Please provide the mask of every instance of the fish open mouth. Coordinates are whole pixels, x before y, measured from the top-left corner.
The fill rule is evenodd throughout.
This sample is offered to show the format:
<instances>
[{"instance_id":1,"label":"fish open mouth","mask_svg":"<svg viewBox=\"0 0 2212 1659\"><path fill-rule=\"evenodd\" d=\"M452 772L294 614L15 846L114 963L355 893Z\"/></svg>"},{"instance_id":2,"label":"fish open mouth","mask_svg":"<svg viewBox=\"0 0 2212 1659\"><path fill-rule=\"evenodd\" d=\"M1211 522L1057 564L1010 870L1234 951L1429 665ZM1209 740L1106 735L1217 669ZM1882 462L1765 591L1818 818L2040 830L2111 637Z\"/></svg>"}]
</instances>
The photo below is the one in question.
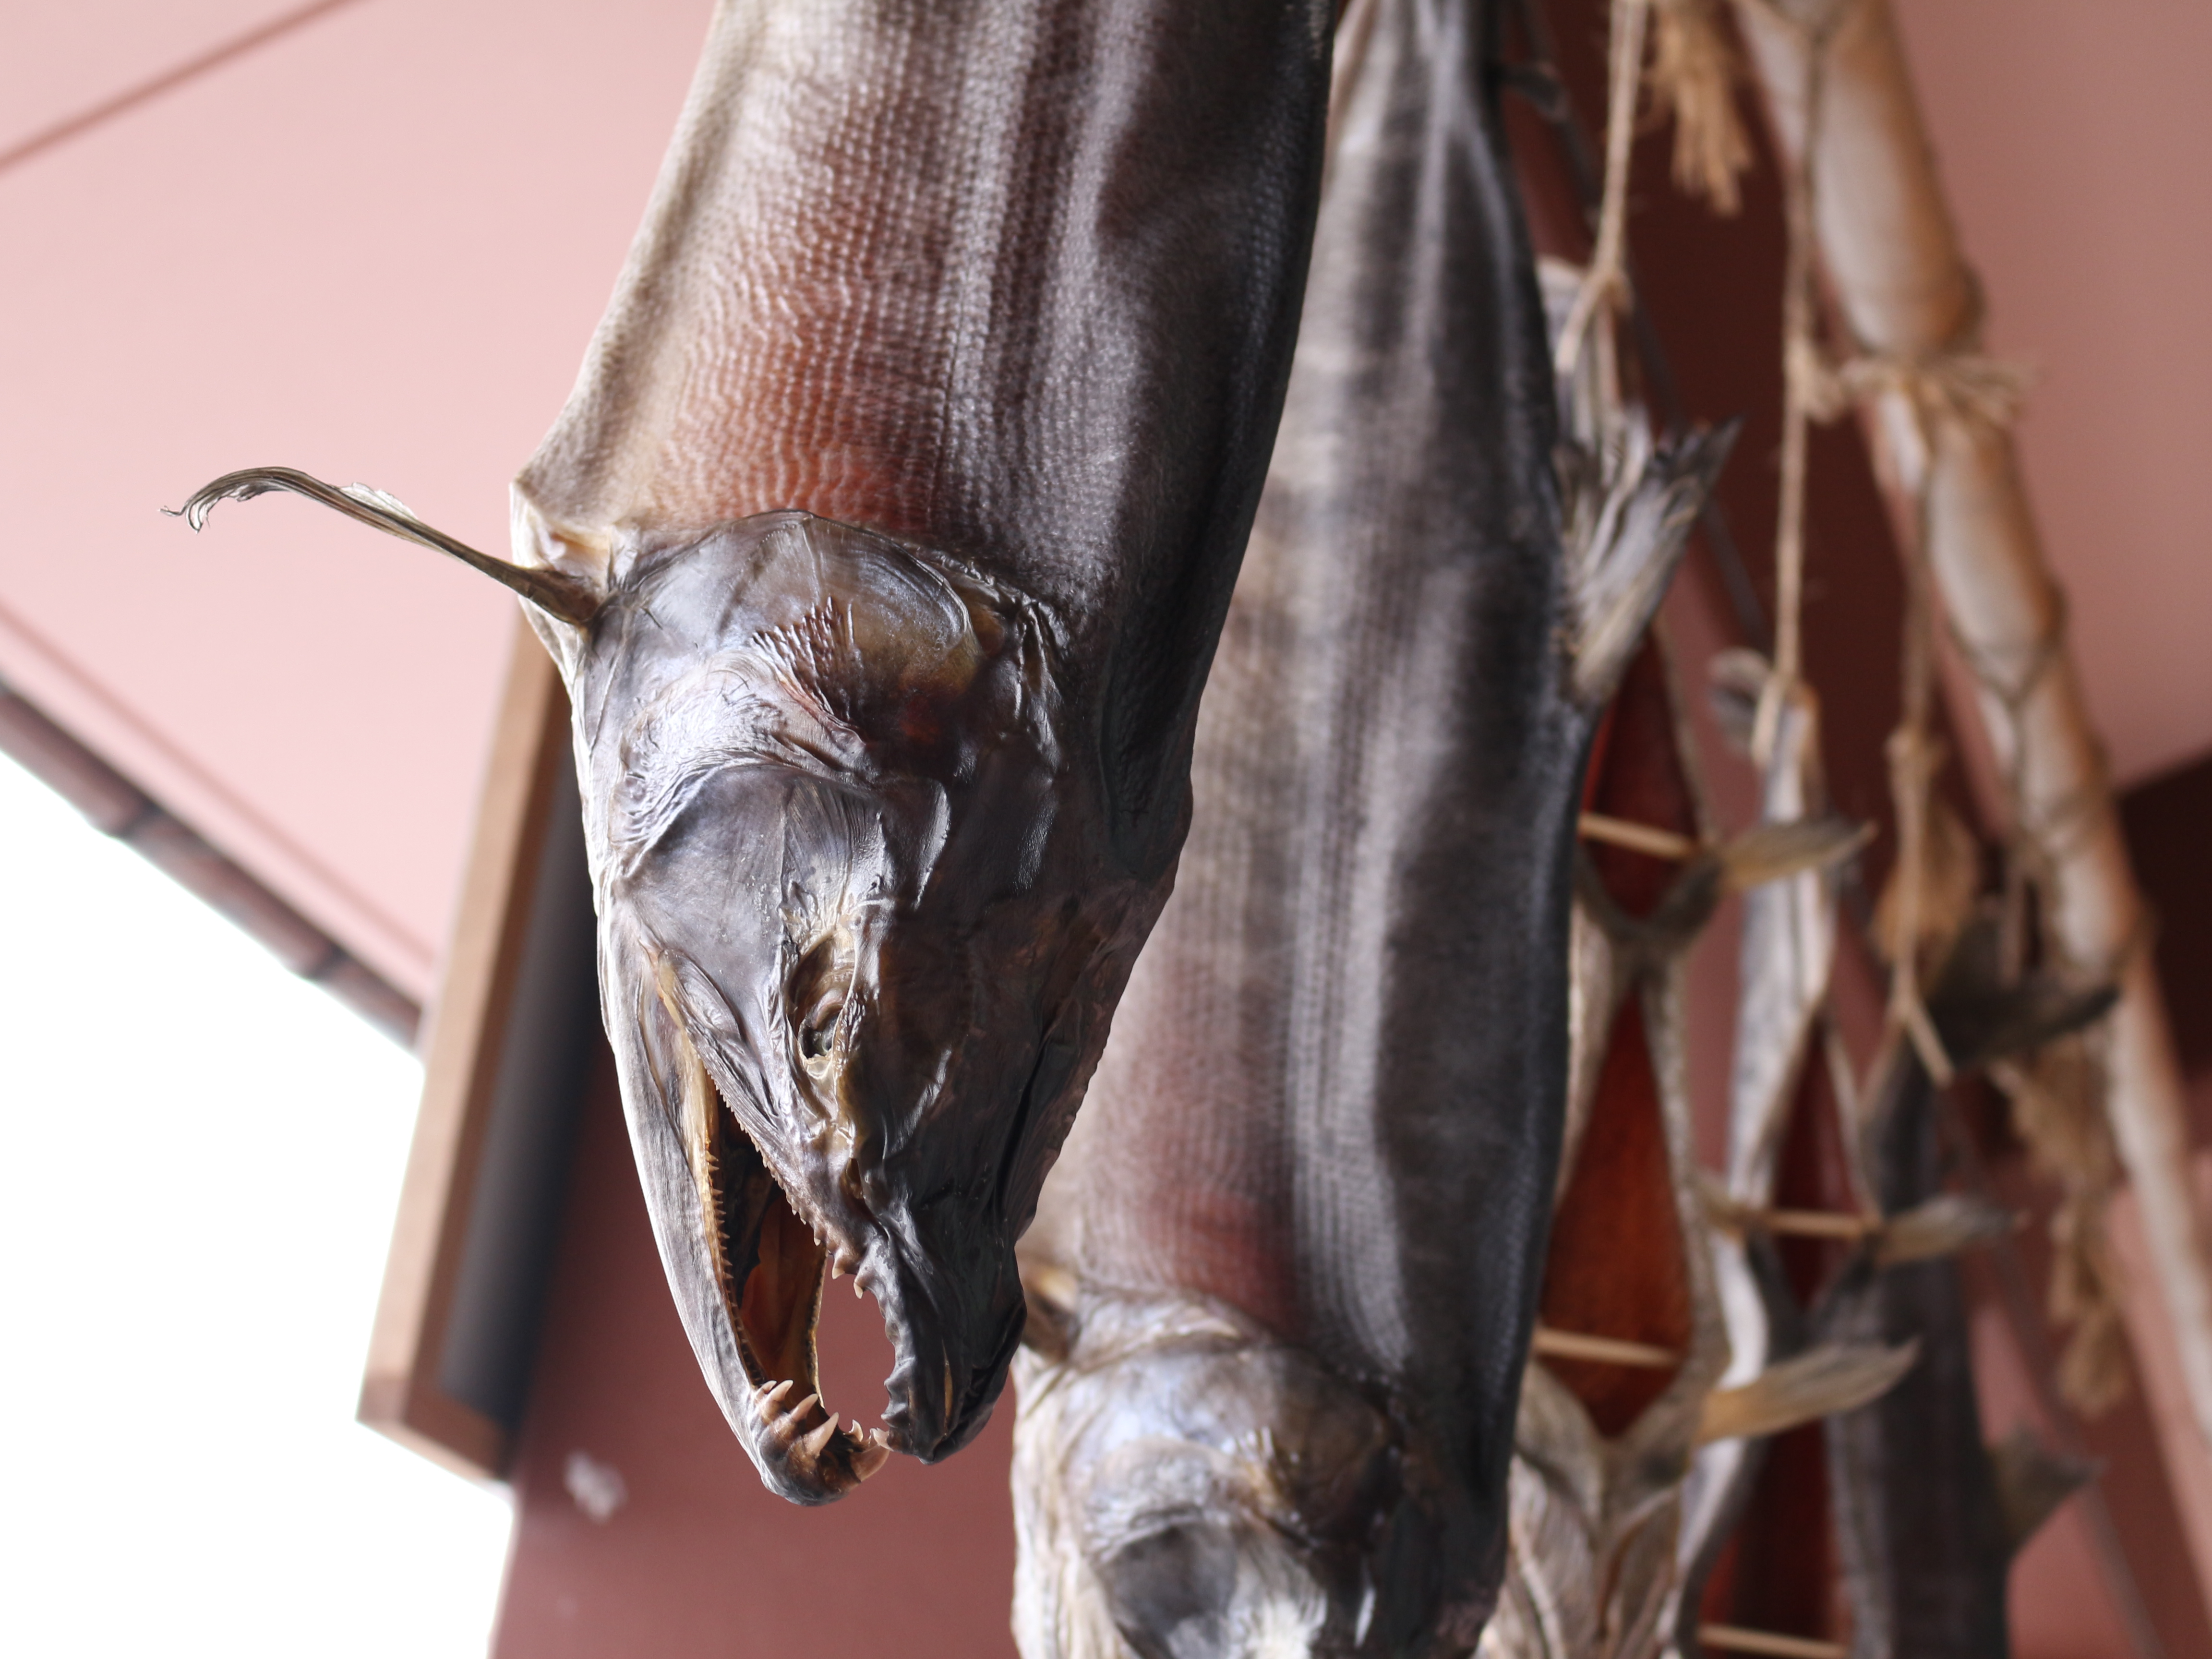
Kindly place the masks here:
<instances>
[{"instance_id":1,"label":"fish open mouth","mask_svg":"<svg viewBox=\"0 0 2212 1659\"><path fill-rule=\"evenodd\" d=\"M1024 1310L1006 1231L992 1202L991 1166L964 1185L931 1178L906 1161L886 1166L848 1116L823 1109L790 1135L756 1121L753 1054L696 1007L721 993L677 951L660 948L648 957L650 980L641 990L633 1088L643 1111L628 1103L650 1212L686 1329L710 1387L771 1490L802 1504L832 1502L883 1468L894 1450L933 1464L961 1449L987 1422L1020 1338ZM825 1397L817 1340L828 1279L851 1273L856 1295L876 1301L893 1355L878 1427L840 1422ZM841 1044L816 1054L814 1000L800 1000L787 1060L823 1087L852 1056Z\"/></svg>"},{"instance_id":2,"label":"fish open mouth","mask_svg":"<svg viewBox=\"0 0 2212 1659\"><path fill-rule=\"evenodd\" d=\"M693 1186L702 1205L698 1222L749 1390L742 1407L751 1419L753 1446L771 1482L799 1502L825 1503L842 1496L884 1467L895 1444L886 1430L864 1431L856 1420L842 1426L823 1401L817 1341L826 1271L859 1267L856 1254L805 1218L712 1082L679 1013L673 964L664 958L658 973L659 997L674 1030L681 1069L681 1127Z\"/></svg>"},{"instance_id":3,"label":"fish open mouth","mask_svg":"<svg viewBox=\"0 0 2212 1659\"><path fill-rule=\"evenodd\" d=\"M694 1169L706 1206L705 1229L759 1429L758 1449L795 1486L824 1502L842 1495L880 1469L896 1448L886 1429L864 1430L856 1419L842 1426L823 1401L817 1341L826 1274L859 1267L851 1252L801 1215L752 1141L708 1085L704 1147L694 1138Z\"/></svg>"}]
</instances>

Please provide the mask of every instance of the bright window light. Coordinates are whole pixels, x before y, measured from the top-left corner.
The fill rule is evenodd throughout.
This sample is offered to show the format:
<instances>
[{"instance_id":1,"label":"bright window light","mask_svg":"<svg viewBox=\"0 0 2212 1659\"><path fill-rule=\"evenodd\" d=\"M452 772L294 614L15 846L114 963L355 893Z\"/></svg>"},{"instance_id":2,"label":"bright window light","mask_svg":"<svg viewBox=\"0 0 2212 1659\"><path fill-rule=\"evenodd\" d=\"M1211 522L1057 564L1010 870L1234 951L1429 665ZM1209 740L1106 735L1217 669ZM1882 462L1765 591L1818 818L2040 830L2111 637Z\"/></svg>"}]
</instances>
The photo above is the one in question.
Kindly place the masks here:
<instances>
[{"instance_id":1,"label":"bright window light","mask_svg":"<svg viewBox=\"0 0 2212 1659\"><path fill-rule=\"evenodd\" d=\"M17 767L0 758L0 1419L9 1425L0 1513L0 1650L49 1659L67 1656L483 1656L487 1644L511 1517L505 1496L445 1473L353 1422L355 1401L421 1079L416 1061L64 805Z\"/></svg>"}]
</instances>

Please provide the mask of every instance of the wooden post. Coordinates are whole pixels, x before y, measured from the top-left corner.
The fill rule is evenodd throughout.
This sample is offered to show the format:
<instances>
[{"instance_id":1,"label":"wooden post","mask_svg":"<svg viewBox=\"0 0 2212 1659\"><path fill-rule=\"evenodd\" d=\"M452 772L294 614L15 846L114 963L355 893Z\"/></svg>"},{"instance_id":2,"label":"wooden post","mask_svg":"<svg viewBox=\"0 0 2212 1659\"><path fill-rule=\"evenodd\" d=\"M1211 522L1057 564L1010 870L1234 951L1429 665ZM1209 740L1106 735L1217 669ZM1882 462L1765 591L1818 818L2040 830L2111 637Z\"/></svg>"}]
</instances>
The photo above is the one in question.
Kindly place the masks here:
<instances>
[{"instance_id":1,"label":"wooden post","mask_svg":"<svg viewBox=\"0 0 2212 1659\"><path fill-rule=\"evenodd\" d=\"M2206 1490L2199 1467L2212 1446L2212 1249L2190 1189L2183 1085L2103 758L2063 635L2063 599L2042 556L2008 428L1944 392L1978 359L1980 294L1948 211L1887 0L1735 0L1735 13L1782 150L1794 157L1803 145L1804 52L1825 21L1814 228L1832 298L1861 355L1866 428L1907 545L1923 545L1960 652L1972 671L1980 726L2007 787L2002 808L2047 858L2051 934L2077 966L2116 976L2121 993L2106 1038L2106 1110L2140 1214L2169 1330L2145 1329L2140 1298L2130 1298L2130 1337L2137 1347L2168 1340L2177 1351L2194 1421L2194 1434L2166 1433L2164 1450L2183 1495ZM2212 1586L2212 1513L2192 1503L2188 1516L2200 1582Z\"/></svg>"}]
</instances>

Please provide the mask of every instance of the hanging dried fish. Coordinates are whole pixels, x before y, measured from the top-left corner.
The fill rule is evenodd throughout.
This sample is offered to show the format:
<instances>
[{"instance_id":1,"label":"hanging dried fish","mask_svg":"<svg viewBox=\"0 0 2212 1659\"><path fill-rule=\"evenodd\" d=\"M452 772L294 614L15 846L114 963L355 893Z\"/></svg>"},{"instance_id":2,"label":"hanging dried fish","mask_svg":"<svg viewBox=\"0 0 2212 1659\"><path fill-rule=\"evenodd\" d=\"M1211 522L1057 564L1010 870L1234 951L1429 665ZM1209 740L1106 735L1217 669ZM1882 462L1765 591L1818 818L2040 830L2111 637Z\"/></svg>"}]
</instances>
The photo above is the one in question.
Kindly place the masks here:
<instances>
[{"instance_id":1,"label":"hanging dried fish","mask_svg":"<svg viewBox=\"0 0 2212 1659\"><path fill-rule=\"evenodd\" d=\"M188 504L196 526L216 499L287 488L464 559L522 593L569 687L599 915L603 1007L657 1240L688 1334L720 1406L773 1490L802 1503L835 1499L897 1451L940 1459L973 1437L997 1396L1024 1321L1012 1247L1077 1106L1131 963L1167 893L1188 813L1187 767L1198 697L1261 483L1288 365L1318 183L1328 57L1328 1L986 0L919 9L864 0L725 0L643 228L568 408L515 486L515 563L466 550L374 490L337 491L279 468L220 478ZM896 1352L883 1431L842 1427L821 1401L813 1337L825 1265L875 1293Z\"/></svg>"},{"instance_id":2,"label":"hanging dried fish","mask_svg":"<svg viewBox=\"0 0 2212 1659\"><path fill-rule=\"evenodd\" d=\"M1723 1210L1760 1217L1774 1207L1778 1161L1803 1069L1812 1056L1834 957L1837 878L1833 868L1814 867L1750 890L1744 900L1729 1096L1727 1166L1719 1187ZM1796 1315L1771 1263L1760 1261L1757 1232L1739 1226L1715 1228L1708 1237L1717 1291L1725 1315L1731 1358L1723 1383L1739 1388L1792 1356ZM1718 1438L1701 1451L1688 1481L1680 1554L1685 1585L1700 1588L1747 1498L1759 1450L1747 1437ZM1761 822L1775 827L1807 822L1826 808L1820 768L1818 702L1811 689L1799 684L1783 699L1761 775ZM1723 726L1747 747L1771 670L1762 658L1733 651L1714 664L1717 702ZM1677 1638L1693 1643L1696 1607L1685 1605Z\"/></svg>"},{"instance_id":3,"label":"hanging dried fish","mask_svg":"<svg viewBox=\"0 0 2212 1659\"><path fill-rule=\"evenodd\" d=\"M1914 1344L1921 1359L1893 1391L1862 1410L1836 1418L1827 1427L1837 1534L1859 1653L1928 1656L1929 1659L2001 1659L2009 1650L2005 1591L2011 1557L2037 1518L2017 1495L2008 1510L1998 1470L2037 1467L2019 1448L2001 1461L1984 1447L1972 1372L1971 1333L1955 1253L2009 1226L2010 1218L1944 1191L1936 1089L1915 1047L1898 1042L1868 1117L1865 1158L1885 1226L1826 1300L1818 1322L1832 1340ZM2040 975L2008 987L2000 973L1999 921L1985 915L1960 934L1928 1002L1944 1051L1960 1074L2042 1046L2104 1015L2113 1000L2110 990L2070 991Z\"/></svg>"},{"instance_id":4,"label":"hanging dried fish","mask_svg":"<svg viewBox=\"0 0 2212 1659\"><path fill-rule=\"evenodd\" d=\"M1930 1659L2001 1659L2008 1650L2004 1591L2011 1552L1975 1399L1967 1310L1954 1259L1946 1255L1884 1267L1869 1251L1832 1294L1820 1325L1834 1338L1917 1344L1920 1360L1885 1397L1827 1425L1835 1532L1858 1655L1926 1655ZM1941 1193L1934 1087L1917 1056L1902 1045L1873 1105L1874 1179L1885 1214L1902 1213Z\"/></svg>"},{"instance_id":5,"label":"hanging dried fish","mask_svg":"<svg viewBox=\"0 0 2212 1659\"><path fill-rule=\"evenodd\" d=\"M1721 892L1720 869L1680 744L1671 688L1656 642L1638 655L1610 709L1586 799L1600 821L1658 829L1698 849L1681 864L1599 844L1577 860L1571 1077L1566 1136L1535 1339L1516 1421L1505 1581L1497 1614L1483 1635L1482 1659L1638 1659L1658 1653L1676 1584L1680 1486L1729 1348L1710 1269L1683 1066L1684 952L1708 921Z\"/></svg>"},{"instance_id":6,"label":"hanging dried fish","mask_svg":"<svg viewBox=\"0 0 2212 1659\"><path fill-rule=\"evenodd\" d=\"M2022 1447L1986 1455L1980 1444L1955 1252L2005 1229L2009 1218L1939 1185L1931 1079L2000 1033L2037 1025L2055 1005L2076 1015L2095 1000L2014 984L1970 1014L1954 977L1945 983L1939 1038L1918 986L1965 921L1980 873L1973 848L1930 788L1941 752L1927 712L1929 611L1917 583L1907 619L1907 720L1890 744L1900 847L1877 927L1893 944L1891 1056L1869 1135L1848 1164L1859 1207L1795 1212L1776 1206L1777 1156L1820 1071L1834 1074L1846 1130L1856 1116L1848 1064L1823 1013L1835 934L1834 894L1817 857L1747 900L1729 1170L1706 1203L1736 1354L1729 1386L1708 1395L1680 1545L1682 1592L1669 1619L1649 1613L1671 1569L1649 1546L1673 1525L1672 1487L1644 1460L1608 1464L1610 1447L1641 1443L1694 1342L1627 1327L1686 1296L1692 1275L1656 1268L1672 1240L1648 1211L1610 1141L1633 1140L1608 1093L1634 1078L1655 1102L1667 1094L1642 1031L1613 1028L1607 1011L1657 942L1586 881L1577 921L1577 1042L1569 1130L1599 1154L1566 1185L1553 1244L1553 1276L1581 1254L1613 1263L1628 1311L1537 1333L1545 1364L1581 1376L1582 1389L1547 1387L1540 1365L1525 1395L1507 1601L1484 1646L1494 1655L1695 1653L1704 1642L1751 1652L1846 1650L1773 1631L1700 1627L1703 1583L1749 1494L1758 1450L1741 1439L1825 1416L1832 1492L1855 1656L2002 1652L2004 1572L2010 1548L2079 1472ZM1814 351L1813 229L1856 213L1908 242L1915 228L1949 236L1926 200L1892 202L1865 167L1841 180L1850 205L1815 211L1812 164L1802 143L1790 187L1790 347L1778 567L1781 611L1774 663L1734 653L1719 665L1728 714L1765 769L1763 841L1774 851L1833 840L1818 829L1817 705L1802 675L1806 424L1840 405L1838 394L1905 391L1885 424L1941 453L1929 424L2002 425L2016 388L1962 347L1916 361L1848 362L1831 385ZM1766 0L1739 9L1814 58L1854 55L1865 75L1835 149L1879 146L1911 116L1893 60L1886 8L1844 0ZM1652 80L1675 107L1697 185L1718 201L1733 188L1719 126L1727 70L1708 7L1660 5L1661 64ZM1628 124L1650 0L1613 0L1608 161L1592 270L1574 307L1579 319L1619 280ZM1777 1232L1809 1232L1850 1249L1850 1264L1808 1314L1791 1295L1771 1240ZM1694 859L1711 839L1605 814L1585 827L1614 844ZM1871 290L1856 297L1860 311L1945 304L1955 289L1933 279L1900 301ZM1784 124L1816 125L1819 77L1805 76L1782 98ZM1597 1386L1591 1371L1644 1367L1643 1389ZM1613 1228L1609 1250L1584 1244L1594 1210ZM1867 279L1887 250L1844 250ZM1594 1431L1609 1408L1617 1439ZM1641 1504L1620 1503L1625 1474ZM1922 146L1899 169L1925 167Z\"/></svg>"},{"instance_id":7,"label":"hanging dried fish","mask_svg":"<svg viewBox=\"0 0 2212 1659\"><path fill-rule=\"evenodd\" d=\"M1731 1353L1713 1269L1719 1245L1735 1243L1710 1224L1711 1196L1694 1158L1685 1065L1686 952L1708 920L1732 866L1756 895L1832 862L1859 840L1849 828L1781 835L1755 831L1714 851L1680 720L1656 644L1632 667L1611 709L1590 787L1589 827L1633 823L1696 849L1676 867L1593 845L1579 866L1575 924L1573 1049L1566 1147L1536 1340L1517 1424L1506 1587L1480 1650L1485 1659L1656 1659L1676 1640L1696 1553L1682 1527L1693 1453L1725 1460L1746 1443L1863 1403L1892 1386L1912 1357L1877 1342L1832 1343L1759 1369L1735 1387L1717 1388Z\"/></svg>"},{"instance_id":8,"label":"hanging dried fish","mask_svg":"<svg viewBox=\"0 0 2212 1659\"><path fill-rule=\"evenodd\" d=\"M1022 1253L1036 1310L1016 1380L1017 1634L1027 1659L1466 1651L1491 1609L1504 1561L1507 1472L1555 1170L1566 1068L1568 924L1574 812L1591 727L1656 603L1726 440L1657 442L1638 429L1555 471L1556 416L1542 307L1484 58L1489 8L1473 0L1376 0L1346 73L1292 386L1267 492L1199 724L1194 824L1173 899L1132 980L1109 1049Z\"/></svg>"}]
</instances>

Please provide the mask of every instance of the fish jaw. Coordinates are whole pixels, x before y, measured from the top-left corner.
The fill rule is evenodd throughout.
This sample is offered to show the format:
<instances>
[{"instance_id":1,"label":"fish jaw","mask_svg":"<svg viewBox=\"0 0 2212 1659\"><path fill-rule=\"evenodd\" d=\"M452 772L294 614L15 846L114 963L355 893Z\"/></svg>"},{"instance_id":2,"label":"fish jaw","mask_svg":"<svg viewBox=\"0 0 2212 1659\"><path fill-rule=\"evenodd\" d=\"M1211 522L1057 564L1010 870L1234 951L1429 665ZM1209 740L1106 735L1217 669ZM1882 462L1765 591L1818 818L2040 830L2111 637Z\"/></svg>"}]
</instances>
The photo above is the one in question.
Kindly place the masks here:
<instances>
[{"instance_id":1,"label":"fish jaw","mask_svg":"<svg viewBox=\"0 0 2212 1659\"><path fill-rule=\"evenodd\" d=\"M650 1217L678 1309L708 1383L772 1491L809 1504L840 1498L898 1450L933 1462L963 1446L988 1419L1025 1316L1012 1249L1095 1061L1137 945L1165 897L1166 876L1129 873L1114 856L1094 752L1069 744L1049 619L1027 601L934 554L800 514L774 514L617 556L618 586L593 623L561 642L574 708L600 932L602 997ZM878 1302L896 1356L881 1428L838 1427L822 1407L813 1337L824 1271L848 1272Z\"/></svg>"},{"instance_id":2,"label":"fish jaw","mask_svg":"<svg viewBox=\"0 0 2212 1659\"><path fill-rule=\"evenodd\" d=\"M1015 1429L1016 1635L1025 1659L1097 1659L1133 1653L1147 1659L1233 1654L1242 1659L1334 1659L1455 1650L1439 1638L1442 1531L1389 1415L1306 1352L1279 1341L1227 1305L1182 1294L1127 1297L1084 1291L1044 1322L1069 1341L1056 1355L1026 1348L1015 1366L1023 1407Z\"/></svg>"}]
</instances>

